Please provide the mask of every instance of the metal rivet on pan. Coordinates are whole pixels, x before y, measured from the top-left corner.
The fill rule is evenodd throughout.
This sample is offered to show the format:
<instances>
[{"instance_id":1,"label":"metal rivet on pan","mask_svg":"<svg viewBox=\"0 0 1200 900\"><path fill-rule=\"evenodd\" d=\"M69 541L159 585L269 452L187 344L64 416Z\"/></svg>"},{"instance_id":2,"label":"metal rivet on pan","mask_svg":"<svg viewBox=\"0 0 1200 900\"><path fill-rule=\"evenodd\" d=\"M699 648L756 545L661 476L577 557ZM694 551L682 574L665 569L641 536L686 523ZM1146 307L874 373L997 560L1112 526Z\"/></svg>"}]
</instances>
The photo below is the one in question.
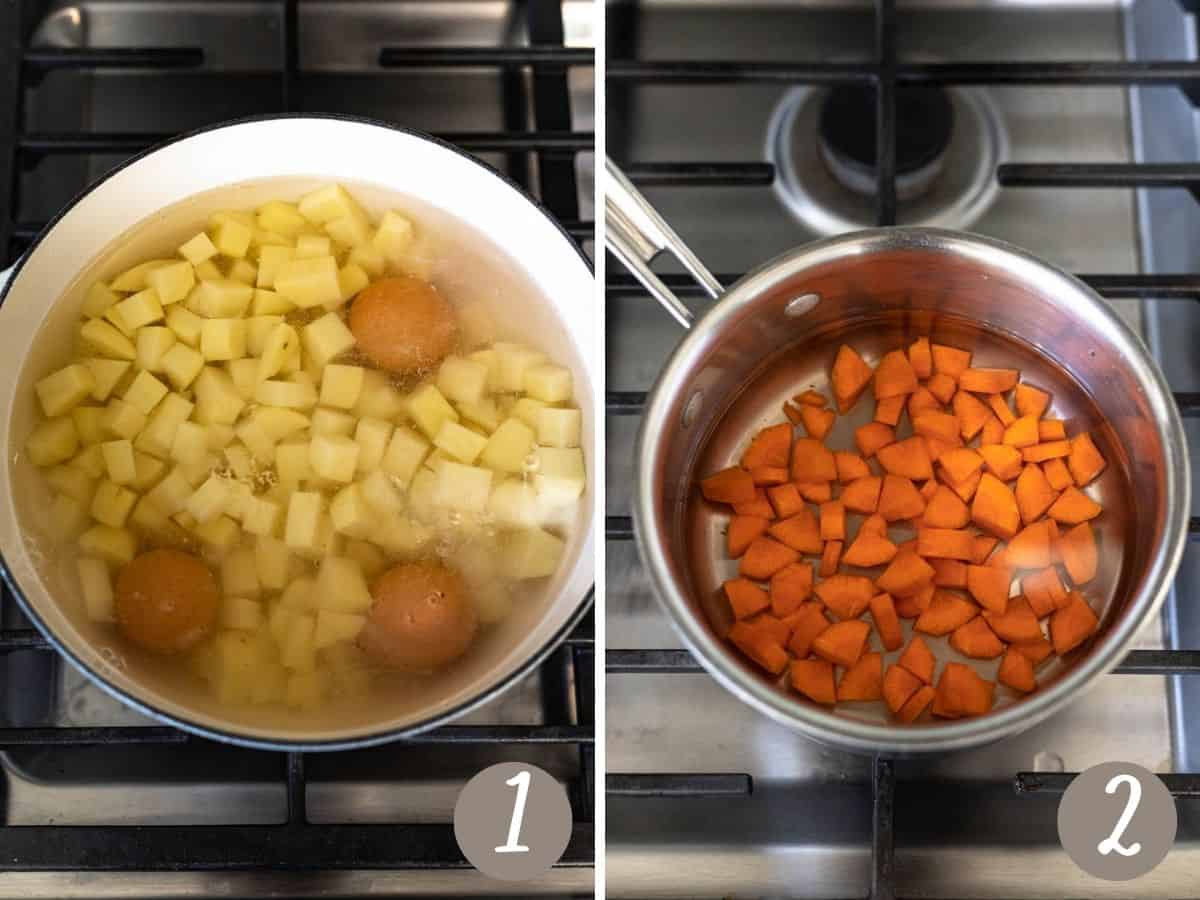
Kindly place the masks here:
<instances>
[{"instance_id":1,"label":"metal rivet on pan","mask_svg":"<svg viewBox=\"0 0 1200 900\"><path fill-rule=\"evenodd\" d=\"M814 308L820 300L820 296L815 293L806 293L795 298L788 302L784 309L785 316L796 318L806 314Z\"/></svg>"},{"instance_id":2,"label":"metal rivet on pan","mask_svg":"<svg viewBox=\"0 0 1200 900\"><path fill-rule=\"evenodd\" d=\"M694 422L703 401L703 393L700 391L695 391L690 397L683 411L681 419L683 428L689 428Z\"/></svg>"}]
</instances>

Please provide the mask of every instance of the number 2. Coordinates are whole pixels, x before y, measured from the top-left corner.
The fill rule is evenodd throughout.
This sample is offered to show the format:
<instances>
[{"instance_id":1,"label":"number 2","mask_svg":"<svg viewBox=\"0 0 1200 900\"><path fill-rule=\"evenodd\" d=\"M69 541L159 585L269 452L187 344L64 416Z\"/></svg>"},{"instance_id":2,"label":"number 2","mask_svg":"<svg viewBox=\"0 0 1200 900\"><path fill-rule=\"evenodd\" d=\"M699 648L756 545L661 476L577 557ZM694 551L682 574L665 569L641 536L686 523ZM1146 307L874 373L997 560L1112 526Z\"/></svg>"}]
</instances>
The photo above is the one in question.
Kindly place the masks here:
<instances>
[{"instance_id":1,"label":"number 2","mask_svg":"<svg viewBox=\"0 0 1200 900\"><path fill-rule=\"evenodd\" d=\"M495 853L529 853L529 846L518 844L531 776L529 770L523 770L504 783L517 789L513 812L509 827L506 843L495 848Z\"/></svg>"},{"instance_id":2,"label":"number 2","mask_svg":"<svg viewBox=\"0 0 1200 900\"><path fill-rule=\"evenodd\" d=\"M1138 841L1127 847L1121 844L1121 840L1139 805L1142 791L1140 781L1130 774L1122 773L1111 778L1104 789L1107 794L1114 795L1122 783L1129 784L1129 797L1122 813L1109 836L1097 844L1097 849L1100 854L1106 856L1115 851L1126 858L1137 855L1141 849L1141 845Z\"/></svg>"}]
</instances>

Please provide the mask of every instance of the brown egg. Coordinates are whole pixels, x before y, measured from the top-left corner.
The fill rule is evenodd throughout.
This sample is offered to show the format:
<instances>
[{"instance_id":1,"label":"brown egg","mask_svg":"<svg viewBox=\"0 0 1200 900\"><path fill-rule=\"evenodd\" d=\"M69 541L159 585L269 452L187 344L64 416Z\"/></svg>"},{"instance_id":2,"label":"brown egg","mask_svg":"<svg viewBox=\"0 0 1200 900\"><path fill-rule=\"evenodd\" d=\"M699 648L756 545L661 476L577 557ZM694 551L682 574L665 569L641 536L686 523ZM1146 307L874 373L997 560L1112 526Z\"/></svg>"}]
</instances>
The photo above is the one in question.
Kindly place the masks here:
<instances>
[{"instance_id":1,"label":"brown egg","mask_svg":"<svg viewBox=\"0 0 1200 900\"><path fill-rule=\"evenodd\" d=\"M169 654L188 650L201 641L212 629L218 613L219 593L214 576L204 563L194 555L171 549L156 549L141 554L122 568L116 578L115 599L117 623L125 636L143 648L158 653Z\"/></svg>"},{"instance_id":2,"label":"brown egg","mask_svg":"<svg viewBox=\"0 0 1200 900\"><path fill-rule=\"evenodd\" d=\"M452 307L430 283L412 277L391 277L374 282L358 294L351 306L349 324L359 349L380 367L399 374L407 374L433 367L453 349L457 333L457 321Z\"/></svg>"},{"instance_id":3,"label":"brown egg","mask_svg":"<svg viewBox=\"0 0 1200 900\"><path fill-rule=\"evenodd\" d=\"M448 664L462 655L473 641L478 625L476 610L457 571L437 561L422 561L397 565L377 577L371 589L374 602L358 640L359 646L378 663L389 667L418 671L429 671Z\"/></svg>"}]
</instances>

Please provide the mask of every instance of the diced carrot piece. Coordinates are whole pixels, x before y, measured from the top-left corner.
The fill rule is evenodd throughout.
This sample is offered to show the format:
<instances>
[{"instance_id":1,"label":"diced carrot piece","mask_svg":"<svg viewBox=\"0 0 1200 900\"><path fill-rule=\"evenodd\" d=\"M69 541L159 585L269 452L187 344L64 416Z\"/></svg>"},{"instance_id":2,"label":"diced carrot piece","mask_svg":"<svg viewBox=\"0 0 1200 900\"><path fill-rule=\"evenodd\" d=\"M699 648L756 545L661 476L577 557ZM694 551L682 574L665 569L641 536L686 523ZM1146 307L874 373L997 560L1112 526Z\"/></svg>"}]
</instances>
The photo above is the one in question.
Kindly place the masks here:
<instances>
[{"instance_id":1,"label":"diced carrot piece","mask_svg":"<svg viewBox=\"0 0 1200 900\"><path fill-rule=\"evenodd\" d=\"M1007 609L1010 589L1011 575L1006 569L972 564L966 567L966 587L978 604L988 611L1002 615Z\"/></svg>"},{"instance_id":2,"label":"diced carrot piece","mask_svg":"<svg viewBox=\"0 0 1200 900\"><path fill-rule=\"evenodd\" d=\"M800 408L785 402L783 405L783 411L792 426L799 426L803 425L803 419L800 413Z\"/></svg>"},{"instance_id":3,"label":"diced carrot piece","mask_svg":"<svg viewBox=\"0 0 1200 900\"><path fill-rule=\"evenodd\" d=\"M1006 399L1000 394L992 394L987 397L987 403L1001 423L1006 427L1014 422L1016 418L1009 406Z\"/></svg>"},{"instance_id":4,"label":"diced carrot piece","mask_svg":"<svg viewBox=\"0 0 1200 900\"><path fill-rule=\"evenodd\" d=\"M875 513L877 508L883 480L878 476L867 476L852 481L843 488L840 498L847 510L855 512L868 514Z\"/></svg>"},{"instance_id":5,"label":"diced carrot piece","mask_svg":"<svg viewBox=\"0 0 1200 900\"><path fill-rule=\"evenodd\" d=\"M827 400L825 396L816 390L810 389L794 396L793 400L799 404L818 407L823 407L827 405Z\"/></svg>"},{"instance_id":6,"label":"diced carrot piece","mask_svg":"<svg viewBox=\"0 0 1200 900\"><path fill-rule=\"evenodd\" d=\"M1040 467L1035 464L1026 464L1016 482L1015 494L1022 521L1026 524L1036 521L1054 504L1058 495L1048 483Z\"/></svg>"},{"instance_id":7,"label":"diced carrot piece","mask_svg":"<svg viewBox=\"0 0 1200 900\"><path fill-rule=\"evenodd\" d=\"M953 718L968 716L983 715L991 709L994 698L994 683L983 678L970 667L960 663L950 662L944 668L937 687L933 708L933 714Z\"/></svg>"},{"instance_id":8,"label":"diced carrot piece","mask_svg":"<svg viewBox=\"0 0 1200 900\"><path fill-rule=\"evenodd\" d=\"M833 453L821 441L814 438L799 438L792 447L791 464L791 480L797 482L822 482L836 480L837 474Z\"/></svg>"},{"instance_id":9,"label":"diced carrot piece","mask_svg":"<svg viewBox=\"0 0 1200 900\"><path fill-rule=\"evenodd\" d=\"M1016 499L1012 491L1002 482L990 473L983 473L971 507L972 521L982 529L1004 539L1009 539L1016 533L1020 523L1020 514Z\"/></svg>"},{"instance_id":10,"label":"diced carrot piece","mask_svg":"<svg viewBox=\"0 0 1200 900\"><path fill-rule=\"evenodd\" d=\"M867 516L860 525L859 530L859 535L868 534L872 534L882 537L888 537L888 525L885 519L880 515L876 513Z\"/></svg>"},{"instance_id":11,"label":"diced carrot piece","mask_svg":"<svg viewBox=\"0 0 1200 900\"><path fill-rule=\"evenodd\" d=\"M926 436L933 437L951 444L955 444L960 440L958 419L952 414L931 410L926 410L913 417L913 429L916 434Z\"/></svg>"},{"instance_id":12,"label":"diced carrot piece","mask_svg":"<svg viewBox=\"0 0 1200 900\"><path fill-rule=\"evenodd\" d=\"M711 501L732 504L747 502L755 498L755 486L752 478L748 472L738 467L730 467L701 480L701 489L705 498Z\"/></svg>"},{"instance_id":13,"label":"diced carrot piece","mask_svg":"<svg viewBox=\"0 0 1200 900\"><path fill-rule=\"evenodd\" d=\"M907 357L903 351L896 350L885 353L877 365L874 377L874 392L877 400L906 395L915 391L918 387L917 378Z\"/></svg>"},{"instance_id":14,"label":"diced carrot piece","mask_svg":"<svg viewBox=\"0 0 1200 900\"><path fill-rule=\"evenodd\" d=\"M955 378L945 373L937 373L928 379L925 386L934 397L942 404L949 403L957 390L957 383Z\"/></svg>"},{"instance_id":15,"label":"diced carrot piece","mask_svg":"<svg viewBox=\"0 0 1200 900\"><path fill-rule=\"evenodd\" d=\"M770 486L782 484L789 480L789 470L785 467L758 466L750 470L750 475L756 486Z\"/></svg>"},{"instance_id":16,"label":"diced carrot piece","mask_svg":"<svg viewBox=\"0 0 1200 900\"><path fill-rule=\"evenodd\" d=\"M763 611L771 604L767 592L754 583L742 578L726 581L722 586L736 618L744 619Z\"/></svg>"},{"instance_id":17,"label":"diced carrot piece","mask_svg":"<svg viewBox=\"0 0 1200 900\"><path fill-rule=\"evenodd\" d=\"M906 619L915 619L927 609L931 603L934 594L937 589L931 580L911 596L893 598L898 617Z\"/></svg>"},{"instance_id":18,"label":"diced carrot piece","mask_svg":"<svg viewBox=\"0 0 1200 900\"><path fill-rule=\"evenodd\" d=\"M1055 458L1049 460L1042 464L1043 471L1050 486L1055 490L1060 491L1073 484L1073 480L1065 463L1062 459Z\"/></svg>"},{"instance_id":19,"label":"diced carrot piece","mask_svg":"<svg viewBox=\"0 0 1200 900\"><path fill-rule=\"evenodd\" d=\"M1043 636L1030 641L1011 643L1011 649L1026 657L1035 667L1053 654L1053 646L1050 641Z\"/></svg>"},{"instance_id":20,"label":"diced carrot piece","mask_svg":"<svg viewBox=\"0 0 1200 900\"><path fill-rule=\"evenodd\" d=\"M1016 420L1010 425L1005 428L1002 443L1019 448L1034 446L1038 441L1038 435L1037 420L1031 416L1025 416Z\"/></svg>"},{"instance_id":21,"label":"diced carrot piece","mask_svg":"<svg viewBox=\"0 0 1200 900\"><path fill-rule=\"evenodd\" d=\"M983 456L974 449L961 447L945 451L937 458L937 462L943 467L953 483L960 483L967 480L983 467L985 461Z\"/></svg>"},{"instance_id":22,"label":"diced carrot piece","mask_svg":"<svg viewBox=\"0 0 1200 900\"><path fill-rule=\"evenodd\" d=\"M908 350L908 359L916 378L923 379L930 377L933 371L933 364L932 353L929 338L921 337L912 343Z\"/></svg>"},{"instance_id":23,"label":"diced carrot piece","mask_svg":"<svg viewBox=\"0 0 1200 900\"><path fill-rule=\"evenodd\" d=\"M855 429L855 444L864 458L869 459L881 448L893 443L895 439L894 431L891 427L878 422L872 422Z\"/></svg>"},{"instance_id":24,"label":"diced carrot piece","mask_svg":"<svg viewBox=\"0 0 1200 900\"><path fill-rule=\"evenodd\" d=\"M1048 442L1066 439L1066 434L1065 423L1060 420L1050 420L1044 419L1039 421L1039 441Z\"/></svg>"},{"instance_id":25,"label":"diced carrot piece","mask_svg":"<svg viewBox=\"0 0 1200 900\"><path fill-rule=\"evenodd\" d=\"M925 481L920 487L919 490L920 495L927 503L934 495L937 491L939 484L933 479Z\"/></svg>"},{"instance_id":26,"label":"diced carrot piece","mask_svg":"<svg viewBox=\"0 0 1200 900\"><path fill-rule=\"evenodd\" d=\"M931 411L942 412L942 405L927 387L921 386L907 398L907 408L910 418L914 418L922 412Z\"/></svg>"},{"instance_id":27,"label":"diced carrot piece","mask_svg":"<svg viewBox=\"0 0 1200 900\"><path fill-rule=\"evenodd\" d=\"M927 435L921 435L920 437L925 443L929 458L933 461L937 460L946 453L962 446L961 440L952 443L943 440L939 438Z\"/></svg>"},{"instance_id":28,"label":"diced carrot piece","mask_svg":"<svg viewBox=\"0 0 1200 900\"><path fill-rule=\"evenodd\" d=\"M844 414L852 408L865 388L872 380L874 373L871 368L854 349L843 344L838 351L832 368L831 381L834 395L839 411Z\"/></svg>"},{"instance_id":29,"label":"diced carrot piece","mask_svg":"<svg viewBox=\"0 0 1200 900\"><path fill-rule=\"evenodd\" d=\"M891 712L897 713L904 705L922 686L922 682L914 674L894 663L888 668L881 685L882 693L885 702Z\"/></svg>"},{"instance_id":30,"label":"diced carrot piece","mask_svg":"<svg viewBox=\"0 0 1200 900\"><path fill-rule=\"evenodd\" d=\"M790 669L790 680L793 688L806 697L818 704L832 706L836 703L836 684L833 664L823 660L793 660Z\"/></svg>"},{"instance_id":31,"label":"diced carrot piece","mask_svg":"<svg viewBox=\"0 0 1200 900\"><path fill-rule=\"evenodd\" d=\"M914 481L922 481L933 477L932 464L924 441L917 437L912 437L880 448L877 452L877 457L881 466L886 472L904 477Z\"/></svg>"},{"instance_id":32,"label":"diced carrot piece","mask_svg":"<svg viewBox=\"0 0 1200 900\"><path fill-rule=\"evenodd\" d=\"M844 540L846 535L845 520L845 508L843 502L836 500L832 500L821 504L819 508L820 535L823 540Z\"/></svg>"},{"instance_id":33,"label":"diced carrot piece","mask_svg":"<svg viewBox=\"0 0 1200 900\"><path fill-rule=\"evenodd\" d=\"M848 668L854 665L862 655L866 647L871 628L870 624L860 619L851 619L833 624L813 641L812 649L814 654L837 665Z\"/></svg>"},{"instance_id":34,"label":"diced carrot piece","mask_svg":"<svg viewBox=\"0 0 1200 900\"><path fill-rule=\"evenodd\" d=\"M849 451L835 451L834 455L838 481L844 484L861 478L870 476L871 471L867 463L859 454Z\"/></svg>"},{"instance_id":35,"label":"diced carrot piece","mask_svg":"<svg viewBox=\"0 0 1200 900\"><path fill-rule=\"evenodd\" d=\"M1098 617L1084 598L1078 592L1070 592L1068 603L1062 608L1055 611L1050 618L1050 635L1056 655L1063 656L1080 645L1097 630L1099 623Z\"/></svg>"},{"instance_id":36,"label":"diced carrot piece","mask_svg":"<svg viewBox=\"0 0 1200 900\"><path fill-rule=\"evenodd\" d=\"M1077 487L1084 487L1096 478L1106 468L1106 462L1104 458L1096 447L1089 434L1085 432L1071 439L1071 451L1067 458L1067 465Z\"/></svg>"},{"instance_id":37,"label":"diced carrot piece","mask_svg":"<svg viewBox=\"0 0 1200 900\"><path fill-rule=\"evenodd\" d=\"M770 636L772 640L781 646L785 645L789 638L792 630L791 623L766 612L746 620L746 622Z\"/></svg>"},{"instance_id":38,"label":"diced carrot piece","mask_svg":"<svg viewBox=\"0 0 1200 900\"><path fill-rule=\"evenodd\" d=\"M862 567L871 567L890 562L897 554L897 546L885 535L868 532L865 522L860 528L855 539L842 555L842 561L848 565Z\"/></svg>"},{"instance_id":39,"label":"diced carrot piece","mask_svg":"<svg viewBox=\"0 0 1200 900\"><path fill-rule=\"evenodd\" d=\"M1010 540L1006 550L1006 556L1009 564L1016 569L1040 569L1052 564L1051 551L1052 541L1048 522L1042 520L1029 524Z\"/></svg>"},{"instance_id":40,"label":"diced carrot piece","mask_svg":"<svg viewBox=\"0 0 1200 900\"><path fill-rule=\"evenodd\" d=\"M932 344L931 351L933 366L935 373L944 374L949 376L957 381L961 374L970 367L971 352L952 347L938 344Z\"/></svg>"},{"instance_id":41,"label":"diced carrot piece","mask_svg":"<svg viewBox=\"0 0 1200 900\"><path fill-rule=\"evenodd\" d=\"M786 647L800 658L807 657L811 652L812 641L832 625L824 614L822 604L815 602L809 602L803 604L788 617L792 631Z\"/></svg>"},{"instance_id":42,"label":"diced carrot piece","mask_svg":"<svg viewBox=\"0 0 1200 900\"><path fill-rule=\"evenodd\" d=\"M767 491L760 487L756 487L754 499L745 503L734 504L733 508L735 515L754 516L767 519L775 519L776 511L769 501ZM791 487L787 485L782 487Z\"/></svg>"},{"instance_id":43,"label":"diced carrot piece","mask_svg":"<svg viewBox=\"0 0 1200 900\"><path fill-rule=\"evenodd\" d=\"M767 519L753 516L733 516L730 521L727 530L728 552L729 558L736 559L744 554L752 542L765 532L769 523Z\"/></svg>"},{"instance_id":44,"label":"diced carrot piece","mask_svg":"<svg viewBox=\"0 0 1200 900\"><path fill-rule=\"evenodd\" d=\"M892 427L897 425L905 406L905 395L898 395L877 401L874 420Z\"/></svg>"},{"instance_id":45,"label":"diced carrot piece","mask_svg":"<svg viewBox=\"0 0 1200 900\"><path fill-rule=\"evenodd\" d=\"M970 501L973 497L977 490L983 475L982 470L977 470L974 474L967 479L961 482L953 482L949 480L948 475L943 471L943 482L962 499L964 503Z\"/></svg>"},{"instance_id":46,"label":"diced carrot piece","mask_svg":"<svg viewBox=\"0 0 1200 900\"><path fill-rule=\"evenodd\" d=\"M736 622L730 631L728 637L745 655L772 674L779 675L787 665L789 657L785 650L767 633L762 629L745 622Z\"/></svg>"},{"instance_id":47,"label":"diced carrot piece","mask_svg":"<svg viewBox=\"0 0 1200 900\"><path fill-rule=\"evenodd\" d=\"M1022 580L1021 587L1024 594L1036 616L1041 620L1066 602L1068 595L1059 578L1056 568L1051 566L1037 572L1026 575Z\"/></svg>"},{"instance_id":48,"label":"diced carrot piece","mask_svg":"<svg viewBox=\"0 0 1200 900\"><path fill-rule=\"evenodd\" d=\"M813 591L835 617L841 620L851 620L859 618L869 605L870 599L876 592L870 579L863 576L844 574L835 574L816 584Z\"/></svg>"},{"instance_id":49,"label":"diced carrot piece","mask_svg":"<svg viewBox=\"0 0 1200 900\"><path fill-rule=\"evenodd\" d=\"M826 541L822 553L820 564L819 573L824 579L836 574L842 553L843 541Z\"/></svg>"},{"instance_id":50,"label":"diced carrot piece","mask_svg":"<svg viewBox=\"0 0 1200 900\"><path fill-rule=\"evenodd\" d=\"M1029 693L1036 689L1036 677L1033 664L1026 656L1017 650L1010 648L1004 655L997 673L998 682L1014 690L1024 693Z\"/></svg>"},{"instance_id":51,"label":"diced carrot piece","mask_svg":"<svg viewBox=\"0 0 1200 900\"><path fill-rule=\"evenodd\" d=\"M742 467L748 469L764 466L787 468L793 435L791 424L783 423L765 428L757 433L750 443L743 455L741 463Z\"/></svg>"},{"instance_id":52,"label":"diced carrot piece","mask_svg":"<svg viewBox=\"0 0 1200 900\"><path fill-rule=\"evenodd\" d=\"M800 554L795 550L767 537L759 537L752 542L741 559L738 572L743 576L758 581L768 580L778 571L798 560Z\"/></svg>"},{"instance_id":53,"label":"diced carrot piece","mask_svg":"<svg viewBox=\"0 0 1200 900\"><path fill-rule=\"evenodd\" d=\"M995 415L989 414L988 418L984 423L982 428L979 433L980 442L988 444L997 444L1002 443L1005 431L1005 427Z\"/></svg>"},{"instance_id":54,"label":"diced carrot piece","mask_svg":"<svg viewBox=\"0 0 1200 900\"><path fill-rule=\"evenodd\" d=\"M976 565L980 565L984 563L995 548L998 543L998 539L988 535L977 535L974 539L974 551L971 563Z\"/></svg>"},{"instance_id":55,"label":"diced carrot piece","mask_svg":"<svg viewBox=\"0 0 1200 900\"><path fill-rule=\"evenodd\" d=\"M901 723L910 724L918 719L935 698L935 690L924 684L913 694L895 714L896 720Z\"/></svg>"},{"instance_id":56,"label":"diced carrot piece","mask_svg":"<svg viewBox=\"0 0 1200 900\"><path fill-rule=\"evenodd\" d=\"M796 515L773 523L768 528L768 534L796 553L817 554L822 553L822 542L818 523L816 518L808 507L803 507Z\"/></svg>"},{"instance_id":57,"label":"diced carrot piece","mask_svg":"<svg viewBox=\"0 0 1200 900\"><path fill-rule=\"evenodd\" d=\"M1065 457L1069 455L1071 445L1068 440L1043 442L1022 449L1022 458L1027 462L1044 462L1051 459Z\"/></svg>"},{"instance_id":58,"label":"diced carrot piece","mask_svg":"<svg viewBox=\"0 0 1200 900\"><path fill-rule=\"evenodd\" d=\"M882 486L878 502L878 513L888 522L912 518L921 515L925 508L925 502L910 479L889 473L883 477Z\"/></svg>"},{"instance_id":59,"label":"diced carrot piece","mask_svg":"<svg viewBox=\"0 0 1200 900\"><path fill-rule=\"evenodd\" d=\"M1062 534L1057 544L1058 550L1071 581L1077 586L1085 584L1093 579L1097 571L1098 555L1094 533L1089 522L1083 522Z\"/></svg>"},{"instance_id":60,"label":"diced carrot piece","mask_svg":"<svg viewBox=\"0 0 1200 900\"><path fill-rule=\"evenodd\" d=\"M978 616L952 632L949 641L950 646L964 656L974 659L994 659L1004 654L1005 644L999 640L983 618Z\"/></svg>"},{"instance_id":61,"label":"diced carrot piece","mask_svg":"<svg viewBox=\"0 0 1200 900\"><path fill-rule=\"evenodd\" d=\"M820 504L829 501L832 497L832 482L818 482L814 483L794 482L802 498L808 501Z\"/></svg>"},{"instance_id":62,"label":"diced carrot piece","mask_svg":"<svg viewBox=\"0 0 1200 900\"><path fill-rule=\"evenodd\" d=\"M1031 415L1035 418L1040 419L1050 404L1050 396L1047 392L1023 383L1016 386L1014 394L1015 402L1019 416Z\"/></svg>"},{"instance_id":63,"label":"diced carrot piece","mask_svg":"<svg viewBox=\"0 0 1200 900\"><path fill-rule=\"evenodd\" d=\"M1058 523L1052 519L1048 519L1044 521L1050 538L1050 560L1052 564L1061 561L1061 556L1059 552L1058 545L1061 535Z\"/></svg>"},{"instance_id":64,"label":"diced carrot piece","mask_svg":"<svg viewBox=\"0 0 1200 900\"><path fill-rule=\"evenodd\" d=\"M1101 506L1077 488L1073 486L1067 488L1049 508L1046 513L1049 517L1062 524L1075 525L1096 517L1102 510Z\"/></svg>"},{"instance_id":65,"label":"diced carrot piece","mask_svg":"<svg viewBox=\"0 0 1200 900\"><path fill-rule=\"evenodd\" d=\"M985 612L984 615L993 631L1004 641L1014 643L1032 641L1042 636L1041 625L1025 597L1011 597L1004 613Z\"/></svg>"},{"instance_id":66,"label":"diced carrot piece","mask_svg":"<svg viewBox=\"0 0 1200 900\"><path fill-rule=\"evenodd\" d=\"M832 428L836 419L836 414L833 410L805 405L800 408L800 414L805 430L810 437L820 440L824 439Z\"/></svg>"},{"instance_id":67,"label":"diced carrot piece","mask_svg":"<svg viewBox=\"0 0 1200 900\"><path fill-rule=\"evenodd\" d=\"M881 654L877 652L868 652L863 654L857 662L843 673L837 688L837 700L842 701L874 701L882 698L883 663Z\"/></svg>"},{"instance_id":68,"label":"diced carrot piece","mask_svg":"<svg viewBox=\"0 0 1200 900\"><path fill-rule=\"evenodd\" d=\"M1022 452L1017 448L1003 444L982 444L977 450L983 459L988 470L1000 480L1006 482L1015 478L1020 474L1022 467Z\"/></svg>"},{"instance_id":69,"label":"diced carrot piece","mask_svg":"<svg viewBox=\"0 0 1200 900\"><path fill-rule=\"evenodd\" d=\"M988 407L976 397L964 390L959 390L953 395L952 406L953 410L959 421L960 433L963 440L971 440L983 427L989 418L995 418Z\"/></svg>"},{"instance_id":70,"label":"diced carrot piece","mask_svg":"<svg viewBox=\"0 0 1200 900\"><path fill-rule=\"evenodd\" d=\"M988 368L968 368L959 375L958 380L960 389L983 394L1001 394L1016 386L1020 373L1014 369Z\"/></svg>"},{"instance_id":71,"label":"diced carrot piece","mask_svg":"<svg viewBox=\"0 0 1200 900\"><path fill-rule=\"evenodd\" d=\"M941 589L936 589L930 606L916 619L914 630L937 636L948 634L965 624L978 615L980 611L978 607L957 593Z\"/></svg>"},{"instance_id":72,"label":"diced carrot piece","mask_svg":"<svg viewBox=\"0 0 1200 900\"><path fill-rule=\"evenodd\" d=\"M913 595L932 582L934 571L927 563L914 553L898 553L876 581L878 588L899 598Z\"/></svg>"},{"instance_id":73,"label":"diced carrot piece","mask_svg":"<svg viewBox=\"0 0 1200 900\"><path fill-rule=\"evenodd\" d=\"M892 596L884 592L872 597L869 604L870 611L884 648L889 651L897 650L901 645L903 640L902 632Z\"/></svg>"},{"instance_id":74,"label":"diced carrot piece","mask_svg":"<svg viewBox=\"0 0 1200 900\"><path fill-rule=\"evenodd\" d=\"M933 582L935 586L949 588L967 588L967 564L962 561L946 558L929 558L928 562L935 572Z\"/></svg>"},{"instance_id":75,"label":"diced carrot piece","mask_svg":"<svg viewBox=\"0 0 1200 900\"><path fill-rule=\"evenodd\" d=\"M970 512L965 502L950 488L942 484L936 484L931 497L927 502L923 516L923 525L935 528L963 528L970 520Z\"/></svg>"},{"instance_id":76,"label":"diced carrot piece","mask_svg":"<svg viewBox=\"0 0 1200 900\"><path fill-rule=\"evenodd\" d=\"M897 664L926 684L932 684L936 665L936 658L922 637L914 633L908 645L898 659Z\"/></svg>"},{"instance_id":77,"label":"diced carrot piece","mask_svg":"<svg viewBox=\"0 0 1200 900\"><path fill-rule=\"evenodd\" d=\"M973 535L970 531L953 529L922 527L917 530L917 553L924 557L936 557L963 560L969 560L973 554Z\"/></svg>"},{"instance_id":78,"label":"diced carrot piece","mask_svg":"<svg viewBox=\"0 0 1200 900\"><path fill-rule=\"evenodd\" d=\"M769 591L772 611L775 615L783 617L792 614L811 596L814 578L812 565L808 563L795 563L781 569L771 577Z\"/></svg>"},{"instance_id":79,"label":"diced carrot piece","mask_svg":"<svg viewBox=\"0 0 1200 900\"><path fill-rule=\"evenodd\" d=\"M790 483L773 486L764 491L774 514L780 518L789 518L804 508L804 501L795 485Z\"/></svg>"}]
</instances>

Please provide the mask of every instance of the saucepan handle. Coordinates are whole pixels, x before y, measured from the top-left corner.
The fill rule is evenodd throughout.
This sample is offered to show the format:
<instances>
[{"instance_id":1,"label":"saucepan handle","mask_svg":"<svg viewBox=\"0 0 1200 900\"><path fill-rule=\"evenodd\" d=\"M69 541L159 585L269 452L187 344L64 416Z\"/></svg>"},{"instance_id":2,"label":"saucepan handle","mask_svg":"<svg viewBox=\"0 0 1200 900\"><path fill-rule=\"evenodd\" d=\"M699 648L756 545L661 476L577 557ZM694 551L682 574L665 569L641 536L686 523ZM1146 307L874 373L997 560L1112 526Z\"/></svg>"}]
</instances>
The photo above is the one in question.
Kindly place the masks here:
<instances>
[{"instance_id":1,"label":"saucepan handle","mask_svg":"<svg viewBox=\"0 0 1200 900\"><path fill-rule=\"evenodd\" d=\"M607 178L605 208L606 216L606 245L630 272L663 307L686 329L693 323L693 314L652 270L650 264L661 252L668 252L678 260L704 290L715 300L725 289L611 159L606 159Z\"/></svg>"}]
</instances>

